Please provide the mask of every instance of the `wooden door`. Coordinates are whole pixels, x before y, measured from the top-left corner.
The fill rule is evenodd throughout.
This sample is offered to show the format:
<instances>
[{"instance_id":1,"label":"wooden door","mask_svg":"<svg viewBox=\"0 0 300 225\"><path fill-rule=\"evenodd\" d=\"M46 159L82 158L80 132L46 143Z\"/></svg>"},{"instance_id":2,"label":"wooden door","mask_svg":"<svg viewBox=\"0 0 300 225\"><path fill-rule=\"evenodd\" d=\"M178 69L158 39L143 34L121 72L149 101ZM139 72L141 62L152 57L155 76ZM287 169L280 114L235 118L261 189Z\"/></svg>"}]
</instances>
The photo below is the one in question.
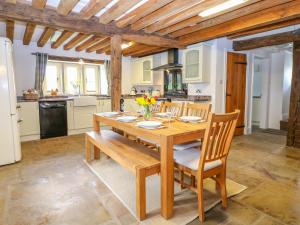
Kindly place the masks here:
<instances>
[{"instance_id":1,"label":"wooden door","mask_svg":"<svg viewBox=\"0 0 300 225\"><path fill-rule=\"evenodd\" d=\"M245 126L244 122L245 118L245 101L246 81L246 77L247 59L245 54L233 53L229 52L227 55L227 72L226 95L226 112L232 112L237 109L241 111L238 119L236 128L235 135L243 135Z\"/></svg>"}]
</instances>

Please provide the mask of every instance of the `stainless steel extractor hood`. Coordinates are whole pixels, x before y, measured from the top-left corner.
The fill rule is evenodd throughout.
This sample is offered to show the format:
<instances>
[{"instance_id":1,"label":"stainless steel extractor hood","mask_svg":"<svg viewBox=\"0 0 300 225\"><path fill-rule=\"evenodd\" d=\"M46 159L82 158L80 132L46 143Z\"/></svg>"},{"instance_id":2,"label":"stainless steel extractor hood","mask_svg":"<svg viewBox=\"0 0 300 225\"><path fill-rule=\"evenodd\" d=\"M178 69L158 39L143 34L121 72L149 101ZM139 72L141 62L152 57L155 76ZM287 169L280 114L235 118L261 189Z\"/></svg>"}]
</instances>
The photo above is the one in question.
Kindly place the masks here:
<instances>
[{"instance_id":1,"label":"stainless steel extractor hood","mask_svg":"<svg viewBox=\"0 0 300 225\"><path fill-rule=\"evenodd\" d=\"M156 67L152 69L153 71L166 70L177 70L182 68L182 64L179 64L178 61L178 50L177 48L173 48L168 50L168 64L163 65Z\"/></svg>"}]
</instances>

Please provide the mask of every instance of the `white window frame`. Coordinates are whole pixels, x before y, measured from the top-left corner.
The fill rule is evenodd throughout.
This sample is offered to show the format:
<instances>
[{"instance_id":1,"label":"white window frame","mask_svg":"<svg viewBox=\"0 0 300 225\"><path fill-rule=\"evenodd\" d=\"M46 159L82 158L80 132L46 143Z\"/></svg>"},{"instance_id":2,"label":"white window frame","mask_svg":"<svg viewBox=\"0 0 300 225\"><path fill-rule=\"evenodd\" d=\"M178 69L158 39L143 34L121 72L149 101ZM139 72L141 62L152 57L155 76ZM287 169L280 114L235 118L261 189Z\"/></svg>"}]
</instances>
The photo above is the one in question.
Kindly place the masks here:
<instances>
[{"instance_id":1,"label":"white window frame","mask_svg":"<svg viewBox=\"0 0 300 225\"><path fill-rule=\"evenodd\" d=\"M58 73L57 88L59 92L64 92L63 88L63 84L62 80L63 76L62 69L62 64L59 62L52 61L48 61L47 66L49 65L56 66L57 68ZM47 85L46 79L47 74L46 73L43 85L43 89L44 95L49 95L51 94L51 90L48 90Z\"/></svg>"},{"instance_id":2,"label":"white window frame","mask_svg":"<svg viewBox=\"0 0 300 225\"><path fill-rule=\"evenodd\" d=\"M84 64L83 66L82 64L83 80L83 86L84 94L97 94L101 93L100 86L101 88L100 81L100 66L96 64ZM86 70L88 68L95 68L96 74L95 82L96 88L96 90L94 91L88 91L86 87L87 87L87 83Z\"/></svg>"}]
</instances>

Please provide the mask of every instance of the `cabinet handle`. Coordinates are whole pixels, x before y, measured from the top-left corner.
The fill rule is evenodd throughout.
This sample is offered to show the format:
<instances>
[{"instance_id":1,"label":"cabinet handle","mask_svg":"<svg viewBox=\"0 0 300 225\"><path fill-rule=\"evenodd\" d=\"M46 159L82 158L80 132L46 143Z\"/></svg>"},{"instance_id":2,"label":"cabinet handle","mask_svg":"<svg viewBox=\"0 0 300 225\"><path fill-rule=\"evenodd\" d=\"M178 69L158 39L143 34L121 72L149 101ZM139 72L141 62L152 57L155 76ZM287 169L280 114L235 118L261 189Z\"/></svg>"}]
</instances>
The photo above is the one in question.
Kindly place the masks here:
<instances>
[{"instance_id":1,"label":"cabinet handle","mask_svg":"<svg viewBox=\"0 0 300 225\"><path fill-rule=\"evenodd\" d=\"M21 105L17 105L16 108L16 109L20 109L21 107Z\"/></svg>"},{"instance_id":2,"label":"cabinet handle","mask_svg":"<svg viewBox=\"0 0 300 225\"><path fill-rule=\"evenodd\" d=\"M19 123L23 122L23 119L19 119L18 118L17 123Z\"/></svg>"}]
</instances>

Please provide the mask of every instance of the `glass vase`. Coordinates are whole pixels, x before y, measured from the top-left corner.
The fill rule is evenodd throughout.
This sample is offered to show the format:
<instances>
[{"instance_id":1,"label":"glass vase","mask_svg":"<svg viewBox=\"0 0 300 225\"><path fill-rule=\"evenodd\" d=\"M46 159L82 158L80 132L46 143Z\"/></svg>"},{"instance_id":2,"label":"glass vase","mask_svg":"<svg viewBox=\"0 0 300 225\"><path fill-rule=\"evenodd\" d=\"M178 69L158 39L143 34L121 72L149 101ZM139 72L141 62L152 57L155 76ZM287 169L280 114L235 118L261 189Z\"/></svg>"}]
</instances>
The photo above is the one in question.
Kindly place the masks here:
<instances>
[{"instance_id":1,"label":"glass vase","mask_svg":"<svg viewBox=\"0 0 300 225\"><path fill-rule=\"evenodd\" d=\"M150 120L151 116L151 112L150 107L151 106L147 105L145 106L144 107L144 119L146 120Z\"/></svg>"}]
</instances>

